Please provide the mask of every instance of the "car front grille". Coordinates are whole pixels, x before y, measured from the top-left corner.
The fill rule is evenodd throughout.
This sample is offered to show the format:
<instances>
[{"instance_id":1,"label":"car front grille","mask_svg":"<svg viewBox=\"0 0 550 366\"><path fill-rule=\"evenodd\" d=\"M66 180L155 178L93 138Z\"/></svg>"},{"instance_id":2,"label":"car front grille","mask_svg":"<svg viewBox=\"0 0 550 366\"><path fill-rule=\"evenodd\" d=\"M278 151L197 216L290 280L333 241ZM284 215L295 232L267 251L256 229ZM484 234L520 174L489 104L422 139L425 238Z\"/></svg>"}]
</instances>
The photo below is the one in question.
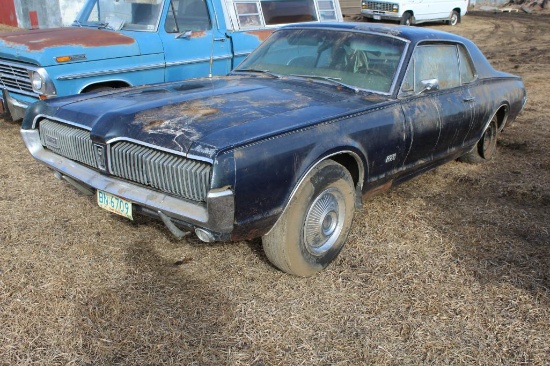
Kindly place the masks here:
<instances>
[{"instance_id":1,"label":"car front grille","mask_svg":"<svg viewBox=\"0 0 550 366\"><path fill-rule=\"evenodd\" d=\"M118 142L111 147L110 166L113 175L155 188L164 192L197 201L205 201L210 181L211 165L203 162L196 161L128 142Z\"/></svg>"},{"instance_id":2,"label":"car front grille","mask_svg":"<svg viewBox=\"0 0 550 366\"><path fill-rule=\"evenodd\" d=\"M209 188L212 166L207 163L190 159L131 142L120 141L108 146L109 153L107 166L110 174L142 185L151 187L165 193L196 201L205 201ZM94 150L94 145L87 130L50 120L46 118L40 122L39 129L42 145L55 153L98 170L98 165Z\"/></svg>"},{"instance_id":3,"label":"car front grille","mask_svg":"<svg viewBox=\"0 0 550 366\"><path fill-rule=\"evenodd\" d=\"M368 1L367 4L367 9L378 11L386 11L391 12L393 8L394 4L393 3L389 3L372 1Z\"/></svg>"},{"instance_id":4,"label":"car front grille","mask_svg":"<svg viewBox=\"0 0 550 366\"><path fill-rule=\"evenodd\" d=\"M0 59L0 86L10 91L37 97L37 93L33 92L32 85L29 74L29 70L34 70L34 67L23 64L11 62L4 59Z\"/></svg>"}]
</instances>

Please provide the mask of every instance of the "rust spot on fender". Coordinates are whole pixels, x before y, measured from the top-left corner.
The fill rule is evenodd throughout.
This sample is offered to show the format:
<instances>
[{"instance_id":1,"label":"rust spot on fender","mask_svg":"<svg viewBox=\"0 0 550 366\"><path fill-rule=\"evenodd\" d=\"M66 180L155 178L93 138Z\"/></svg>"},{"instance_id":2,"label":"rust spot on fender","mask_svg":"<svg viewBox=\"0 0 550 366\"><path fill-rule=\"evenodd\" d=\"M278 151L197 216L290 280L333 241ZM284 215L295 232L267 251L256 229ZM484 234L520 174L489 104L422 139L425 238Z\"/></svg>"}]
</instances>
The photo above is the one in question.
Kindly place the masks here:
<instances>
[{"instance_id":1,"label":"rust spot on fender","mask_svg":"<svg viewBox=\"0 0 550 366\"><path fill-rule=\"evenodd\" d=\"M150 131L150 130L163 124L165 122L162 120L155 120L148 122L144 125L143 130L146 131Z\"/></svg>"},{"instance_id":2,"label":"rust spot on fender","mask_svg":"<svg viewBox=\"0 0 550 366\"><path fill-rule=\"evenodd\" d=\"M262 30L248 31L244 33L249 34L257 37L260 41L264 41L266 39L271 35L272 31L273 30L265 29L267 30Z\"/></svg>"},{"instance_id":3,"label":"rust spot on fender","mask_svg":"<svg viewBox=\"0 0 550 366\"><path fill-rule=\"evenodd\" d=\"M136 42L133 38L117 33L111 31L83 28L54 28L48 29L5 33L0 35L0 40L4 41L6 45L23 46L32 51L40 51L46 48L70 45L78 45L84 47L94 47L118 45L130 45Z\"/></svg>"}]
</instances>

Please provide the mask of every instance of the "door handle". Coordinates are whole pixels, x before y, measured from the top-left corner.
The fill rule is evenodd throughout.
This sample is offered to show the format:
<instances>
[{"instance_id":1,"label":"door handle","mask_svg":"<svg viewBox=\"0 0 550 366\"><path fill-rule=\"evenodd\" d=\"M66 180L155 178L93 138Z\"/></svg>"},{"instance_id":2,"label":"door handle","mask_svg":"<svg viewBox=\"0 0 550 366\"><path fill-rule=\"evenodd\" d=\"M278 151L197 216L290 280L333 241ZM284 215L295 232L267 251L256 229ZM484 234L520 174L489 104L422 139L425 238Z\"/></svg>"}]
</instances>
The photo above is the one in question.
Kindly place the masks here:
<instances>
[{"instance_id":1,"label":"door handle","mask_svg":"<svg viewBox=\"0 0 550 366\"><path fill-rule=\"evenodd\" d=\"M467 102L473 102L475 101L475 97L466 97L462 99L464 100L462 101Z\"/></svg>"},{"instance_id":2,"label":"door handle","mask_svg":"<svg viewBox=\"0 0 550 366\"><path fill-rule=\"evenodd\" d=\"M214 41L225 42L226 40L227 39L223 37L221 38L215 38L213 39Z\"/></svg>"}]
</instances>

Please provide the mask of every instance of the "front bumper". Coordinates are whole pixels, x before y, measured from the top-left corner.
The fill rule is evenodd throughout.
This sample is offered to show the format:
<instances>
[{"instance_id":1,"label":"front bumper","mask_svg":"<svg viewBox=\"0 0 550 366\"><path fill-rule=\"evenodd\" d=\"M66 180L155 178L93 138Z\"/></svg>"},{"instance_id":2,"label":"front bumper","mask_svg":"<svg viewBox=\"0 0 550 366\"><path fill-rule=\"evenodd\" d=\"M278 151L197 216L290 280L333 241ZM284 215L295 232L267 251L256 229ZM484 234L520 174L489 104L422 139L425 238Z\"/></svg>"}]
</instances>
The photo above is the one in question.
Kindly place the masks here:
<instances>
[{"instance_id":1,"label":"front bumper","mask_svg":"<svg viewBox=\"0 0 550 366\"><path fill-rule=\"evenodd\" d=\"M402 17L399 13L395 13L391 12L381 11L366 9L362 9L360 14L364 17L376 20L383 20L400 21Z\"/></svg>"},{"instance_id":2,"label":"front bumper","mask_svg":"<svg viewBox=\"0 0 550 366\"><path fill-rule=\"evenodd\" d=\"M81 185L82 190L89 188L91 193L99 189L129 201L138 206L138 210L146 214L162 218L166 216L183 226L193 229L202 229L208 231L214 240L228 240L233 229L234 215L234 197L233 192L229 187L210 190L207 196L206 205L181 199L136 184L101 174L99 172L53 153L43 148L40 139L38 130L21 130L21 135L25 144L32 156L57 172L68 181L72 180Z\"/></svg>"},{"instance_id":3,"label":"front bumper","mask_svg":"<svg viewBox=\"0 0 550 366\"><path fill-rule=\"evenodd\" d=\"M16 99L11 96L8 90L2 88L2 95L0 99L0 113L1 117L7 120L18 121L22 119L24 115L26 110L30 104Z\"/></svg>"}]
</instances>

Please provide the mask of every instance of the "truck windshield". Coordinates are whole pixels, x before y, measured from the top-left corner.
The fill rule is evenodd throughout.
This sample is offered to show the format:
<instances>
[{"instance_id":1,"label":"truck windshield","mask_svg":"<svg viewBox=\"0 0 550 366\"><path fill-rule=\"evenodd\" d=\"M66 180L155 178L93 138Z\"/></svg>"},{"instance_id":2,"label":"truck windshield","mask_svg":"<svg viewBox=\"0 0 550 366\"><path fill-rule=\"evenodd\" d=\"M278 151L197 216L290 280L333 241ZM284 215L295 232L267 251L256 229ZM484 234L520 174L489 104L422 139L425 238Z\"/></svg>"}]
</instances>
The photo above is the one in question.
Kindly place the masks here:
<instances>
[{"instance_id":1,"label":"truck windshield","mask_svg":"<svg viewBox=\"0 0 550 366\"><path fill-rule=\"evenodd\" d=\"M73 24L75 26L86 26L116 30L155 31L157 29L162 8L163 0L88 0L85 4L77 18Z\"/></svg>"},{"instance_id":2,"label":"truck windshield","mask_svg":"<svg viewBox=\"0 0 550 366\"><path fill-rule=\"evenodd\" d=\"M304 78L321 82L336 82L356 90L365 90L383 93L390 93L394 84L407 44L405 40L391 36L357 32L311 29L285 29L276 32L236 68L233 72L251 72L260 71L265 74Z\"/></svg>"}]
</instances>

